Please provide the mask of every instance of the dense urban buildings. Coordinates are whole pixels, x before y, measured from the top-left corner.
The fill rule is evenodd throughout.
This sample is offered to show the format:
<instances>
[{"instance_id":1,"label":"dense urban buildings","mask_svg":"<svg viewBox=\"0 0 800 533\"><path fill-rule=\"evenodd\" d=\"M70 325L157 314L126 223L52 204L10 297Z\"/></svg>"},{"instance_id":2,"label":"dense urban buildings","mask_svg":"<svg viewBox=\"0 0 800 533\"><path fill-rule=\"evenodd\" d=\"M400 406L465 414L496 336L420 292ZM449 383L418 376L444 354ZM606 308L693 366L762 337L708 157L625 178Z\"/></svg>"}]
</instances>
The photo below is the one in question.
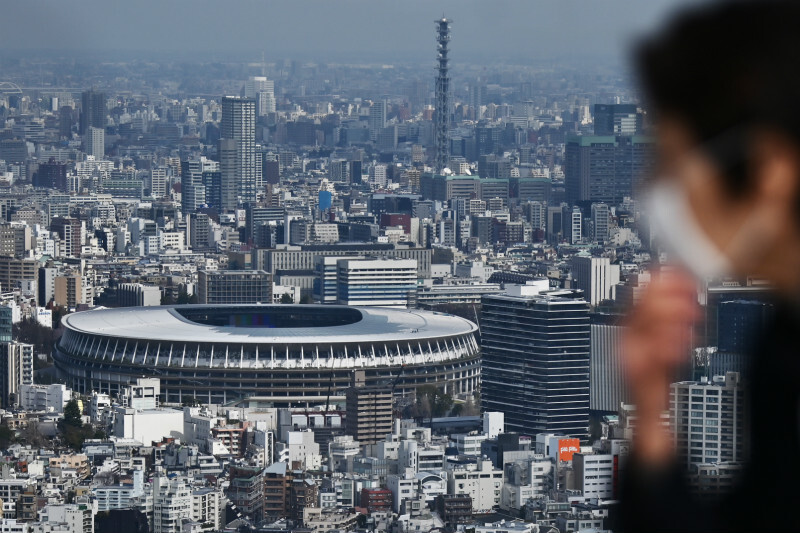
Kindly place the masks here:
<instances>
[{"instance_id":1,"label":"dense urban buildings","mask_svg":"<svg viewBox=\"0 0 800 533\"><path fill-rule=\"evenodd\" d=\"M461 34L449 15L425 14L426 52L420 62L398 56L345 60L270 57L269 47L239 56L124 57L103 49L78 61L6 50L0 58L0 472L1 530L10 533L271 533L346 531L472 531L613 531L619 487L637 420L626 386L621 350L625 316L670 259L653 239L638 187L653 168L652 119L617 66L598 60L576 66L565 60L504 64L506 55L481 63L465 44L481 36ZM746 453L747 349L776 311L763 279L707 279L697 294L707 320L695 332L685 375L677 376L664 425L670 426L691 486L709 496L732 487ZM361 32L331 25L331 33L359 39Z\"/></svg>"}]
</instances>

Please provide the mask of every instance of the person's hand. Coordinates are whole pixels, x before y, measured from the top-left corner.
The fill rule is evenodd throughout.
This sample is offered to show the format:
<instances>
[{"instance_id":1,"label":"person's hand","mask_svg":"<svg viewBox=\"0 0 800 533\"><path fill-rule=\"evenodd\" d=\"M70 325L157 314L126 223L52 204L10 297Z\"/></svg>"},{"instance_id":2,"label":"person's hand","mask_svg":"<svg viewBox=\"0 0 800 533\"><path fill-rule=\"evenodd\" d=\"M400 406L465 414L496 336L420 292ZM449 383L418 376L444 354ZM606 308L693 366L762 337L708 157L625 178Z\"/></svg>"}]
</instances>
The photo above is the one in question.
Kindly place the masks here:
<instances>
[{"instance_id":1,"label":"person's hand","mask_svg":"<svg viewBox=\"0 0 800 533\"><path fill-rule=\"evenodd\" d=\"M637 410L637 431L635 450L641 461L652 463L662 463L668 461L673 453L671 437L661 421L661 414L668 406L669 385L675 377L677 369L688 362L691 345L691 331L700 314L697 302L696 282L686 274L671 271L662 274L651 283L641 301L631 312L627 321L627 329L623 339L623 353L625 370L633 401Z\"/></svg>"}]
</instances>

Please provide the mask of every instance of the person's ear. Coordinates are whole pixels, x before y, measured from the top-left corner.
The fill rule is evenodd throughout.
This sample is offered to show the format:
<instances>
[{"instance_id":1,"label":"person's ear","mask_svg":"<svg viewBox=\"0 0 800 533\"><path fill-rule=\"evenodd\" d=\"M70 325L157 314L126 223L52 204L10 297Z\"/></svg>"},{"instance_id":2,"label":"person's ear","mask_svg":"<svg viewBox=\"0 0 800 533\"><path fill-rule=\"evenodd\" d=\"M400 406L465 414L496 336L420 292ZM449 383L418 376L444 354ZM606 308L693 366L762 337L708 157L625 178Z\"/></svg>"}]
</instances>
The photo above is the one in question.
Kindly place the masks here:
<instances>
[{"instance_id":1,"label":"person's ear","mask_svg":"<svg viewBox=\"0 0 800 533\"><path fill-rule=\"evenodd\" d=\"M795 211L796 199L800 190L800 151L794 141L784 134L773 130L762 130L755 133L751 145L751 174L754 179L755 185L754 189L756 202L766 207Z\"/></svg>"}]
</instances>

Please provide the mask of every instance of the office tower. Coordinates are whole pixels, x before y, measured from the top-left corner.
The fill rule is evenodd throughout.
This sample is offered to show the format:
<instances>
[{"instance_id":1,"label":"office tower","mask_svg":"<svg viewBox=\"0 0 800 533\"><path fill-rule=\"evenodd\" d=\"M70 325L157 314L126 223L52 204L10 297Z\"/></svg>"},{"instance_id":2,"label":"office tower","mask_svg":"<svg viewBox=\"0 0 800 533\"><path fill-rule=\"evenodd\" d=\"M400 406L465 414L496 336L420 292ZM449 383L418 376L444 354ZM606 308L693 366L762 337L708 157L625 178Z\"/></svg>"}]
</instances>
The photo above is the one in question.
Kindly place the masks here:
<instances>
[{"instance_id":1,"label":"office tower","mask_svg":"<svg viewBox=\"0 0 800 533\"><path fill-rule=\"evenodd\" d=\"M262 180L264 184L278 184L280 181L280 163L278 159L278 156L270 152L271 153L262 154Z\"/></svg>"},{"instance_id":2,"label":"office tower","mask_svg":"<svg viewBox=\"0 0 800 533\"><path fill-rule=\"evenodd\" d=\"M704 378L700 381L685 381L672 384L670 388L670 422L678 458L687 468L697 464L745 461L748 448L747 435L747 424L745 418L746 402L746 391L737 372L729 372L724 376L716 376L709 380Z\"/></svg>"},{"instance_id":3,"label":"office tower","mask_svg":"<svg viewBox=\"0 0 800 533\"><path fill-rule=\"evenodd\" d=\"M167 197L167 167L155 167L150 170L150 196L156 199Z\"/></svg>"},{"instance_id":4,"label":"office tower","mask_svg":"<svg viewBox=\"0 0 800 533\"><path fill-rule=\"evenodd\" d=\"M181 161L181 201L182 213L187 214L195 212L199 207L205 203L205 188L202 178L202 162L198 159L192 159Z\"/></svg>"},{"instance_id":5,"label":"office tower","mask_svg":"<svg viewBox=\"0 0 800 533\"><path fill-rule=\"evenodd\" d=\"M0 305L0 343L12 342L13 320L13 312L12 308L4 305Z\"/></svg>"},{"instance_id":6,"label":"office tower","mask_svg":"<svg viewBox=\"0 0 800 533\"><path fill-rule=\"evenodd\" d=\"M529 202L529 221L534 231L539 230L544 230L546 226L546 205L538 201Z\"/></svg>"},{"instance_id":7,"label":"office tower","mask_svg":"<svg viewBox=\"0 0 800 533\"><path fill-rule=\"evenodd\" d=\"M411 108L412 113L417 113L422 110L422 109L425 104L428 97L428 88L423 80L415 79L410 82L408 88L408 98Z\"/></svg>"},{"instance_id":8,"label":"office tower","mask_svg":"<svg viewBox=\"0 0 800 533\"><path fill-rule=\"evenodd\" d=\"M398 140L398 124L391 124L379 130L376 141L377 141L377 149L384 151L392 151L397 148Z\"/></svg>"},{"instance_id":9,"label":"office tower","mask_svg":"<svg viewBox=\"0 0 800 533\"><path fill-rule=\"evenodd\" d=\"M574 206L570 215L570 233L571 237L570 242L572 244L576 244L580 242L582 238L582 214L580 208L576 206L575 208Z\"/></svg>"},{"instance_id":10,"label":"office tower","mask_svg":"<svg viewBox=\"0 0 800 533\"><path fill-rule=\"evenodd\" d=\"M583 201L606 203L610 205L616 205L622 202L625 197L632 197L642 179L653 166L653 143L651 139L640 135L628 136L572 136L566 138L564 170L566 201L573 204Z\"/></svg>"},{"instance_id":11,"label":"office tower","mask_svg":"<svg viewBox=\"0 0 800 533\"><path fill-rule=\"evenodd\" d=\"M593 241L600 243L604 243L610 239L610 211L608 205L604 203L593 203L591 206L591 214L593 234Z\"/></svg>"},{"instance_id":12,"label":"office tower","mask_svg":"<svg viewBox=\"0 0 800 533\"><path fill-rule=\"evenodd\" d=\"M443 18L435 21L437 37L437 73L435 89L434 135L436 155L435 168L437 172L441 172L446 166L450 158L448 137L449 129L450 99L450 84L448 58L450 35L450 25L453 21Z\"/></svg>"},{"instance_id":13,"label":"office tower","mask_svg":"<svg viewBox=\"0 0 800 533\"><path fill-rule=\"evenodd\" d=\"M406 308L409 293L416 291L417 275L417 261L413 259L340 259L337 263L337 295L338 303L342 305L373 306Z\"/></svg>"},{"instance_id":14,"label":"office tower","mask_svg":"<svg viewBox=\"0 0 800 533\"><path fill-rule=\"evenodd\" d=\"M59 137L70 139L72 135L73 115L73 108L70 106L62 106L59 110Z\"/></svg>"},{"instance_id":15,"label":"office tower","mask_svg":"<svg viewBox=\"0 0 800 533\"><path fill-rule=\"evenodd\" d=\"M621 403L629 400L625 378L623 371L623 361L621 355L621 341L624 330L621 315L594 313L590 315L591 327L590 390L590 411L617 412Z\"/></svg>"},{"instance_id":16,"label":"office tower","mask_svg":"<svg viewBox=\"0 0 800 533\"><path fill-rule=\"evenodd\" d=\"M486 85L480 82L477 82L469 85L469 105L471 110L472 116L471 115L472 120L478 120L482 118L481 107L487 104L487 90Z\"/></svg>"},{"instance_id":17,"label":"office tower","mask_svg":"<svg viewBox=\"0 0 800 533\"><path fill-rule=\"evenodd\" d=\"M350 179L349 162L343 159L341 160L334 160L329 163L329 175L330 181L336 182L349 183Z\"/></svg>"},{"instance_id":18,"label":"office tower","mask_svg":"<svg viewBox=\"0 0 800 533\"><path fill-rule=\"evenodd\" d=\"M383 440L388 434L392 433L393 405L392 389L388 386L365 386L365 380L364 371L357 370L353 372L352 386L346 390L346 405L345 434L350 435L361 445L374 444Z\"/></svg>"},{"instance_id":19,"label":"office tower","mask_svg":"<svg viewBox=\"0 0 800 533\"><path fill-rule=\"evenodd\" d=\"M370 167L369 174L369 183L376 187L382 188L386 187L388 182L387 173L387 165L383 164L378 164Z\"/></svg>"},{"instance_id":20,"label":"office tower","mask_svg":"<svg viewBox=\"0 0 800 533\"><path fill-rule=\"evenodd\" d=\"M12 290L19 287L24 283L35 280L38 266L38 261L34 259L20 259L7 256L0 256L0 287L3 291Z\"/></svg>"},{"instance_id":21,"label":"office tower","mask_svg":"<svg viewBox=\"0 0 800 533\"><path fill-rule=\"evenodd\" d=\"M189 219L188 229L189 233L189 241L191 249L196 252L201 251L205 251L212 248L210 241L211 231L211 221L207 213L197 213L191 215Z\"/></svg>"},{"instance_id":22,"label":"office tower","mask_svg":"<svg viewBox=\"0 0 800 533\"><path fill-rule=\"evenodd\" d=\"M737 372L744 381L748 379L752 359L750 355L760 339L768 329L775 312L773 304L764 301L741 299L732 299L719 302L716 306L716 336L717 350L708 353L708 362L705 375L709 377L724 375L728 372Z\"/></svg>"},{"instance_id":23,"label":"office tower","mask_svg":"<svg viewBox=\"0 0 800 533\"><path fill-rule=\"evenodd\" d=\"M424 163L424 149L422 145L418 144L414 144L412 147L412 163Z\"/></svg>"},{"instance_id":24,"label":"office tower","mask_svg":"<svg viewBox=\"0 0 800 533\"><path fill-rule=\"evenodd\" d=\"M551 244L556 244L562 241L563 239L565 227L564 220L564 211L566 204L562 204L559 206L548 206L546 211L547 217L547 242Z\"/></svg>"},{"instance_id":25,"label":"office tower","mask_svg":"<svg viewBox=\"0 0 800 533\"><path fill-rule=\"evenodd\" d=\"M105 155L104 148L104 138L105 130L91 126L87 129L85 144L85 152L89 155L94 156L95 160L103 160Z\"/></svg>"},{"instance_id":26,"label":"office tower","mask_svg":"<svg viewBox=\"0 0 800 533\"><path fill-rule=\"evenodd\" d=\"M200 270L198 274L197 290L199 304L241 304L272 303L272 276L262 270L252 271L221 270L216 271L208 271Z\"/></svg>"},{"instance_id":27,"label":"office tower","mask_svg":"<svg viewBox=\"0 0 800 533\"><path fill-rule=\"evenodd\" d=\"M587 437L590 394L589 370L590 366L590 326L587 302L572 291L554 291L540 292L535 285L510 286L507 295L485 295L482 299L481 330L482 364L482 408L484 412L495 411L504 413L507 431L533 435L546 432L558 432L575 437Z\"/></svg>"},{"instance_id":28,"label":"office tower","mask_svg":"<svg viewBox=\"0 0 800 533\"><path fill-rule=\"evenodd\" d=\"M739 299L721 302L718 307L717 337L718 341L718 350L725 352L744 353L752 349L759 335L764 333L774 314L773 304L752 300Z\"/></svg>"},{"instance_id":29,"label":"office tower","mask_svg":"<svg viewBox=\"0 0 800 533\"><path fill-rule=\"evenodd\" d=\"M635 104L595 104L594 109L594 135L631 135L642 133L643 114Z\"/></svg>"},{"instance_id":30,"label":"office tower","mask_svg":"<svg viewBox=\"0 0 800 533\"><path fill-rule=\"evenodd\" d=\"M220 190L221 209L227 211L232 211L238 206L239 200L239 193L241 189L239 169L239 153L237 141L230 139L219 139L218 155L220 160L220 171L221 175Z\"/></svg>"},{"instance_id":31,"label":"office tower","mask_svg":"<svg viewBox=\"0 0 800 533\"><path fill-rule=\"evenodd\" d=\"M10 223L0 223L0 256L23 258L34 248L34 241L31 227L22 222L14 222Z\"/></svg>"},{"instance_id":32,"label":"office tower","mask_svg":"<svg viewBox=\"0 0 800 533\"><path fill-rule=\"evenodd\" d=\"M37 284L38 298L37 302L40 307L45 307L54 298L55 288L55 279L58 273L58 269L54 267L41 267L38 271L38 282Z\"/></svg>"},{"instance_id":33,"label":"office tower","mask_svg":"<svg viewBox=\"0 0 800 533\"><path fill-rule=\"evenodd\" d=\"M33 381L33 369L34 347L33 345L11 341L0 344L0 400L0 407L7 409L19 403L19 393L22 385L31 385Z\"/></svg>"},{"instance_id":34,"label":"office tower","mask_svg":"<svg viewBox=\"0 0 800 533\"><path fill-rule=\"evenodd\" d=\"M581 254L573 256L571 263L572 276L576 288L582 291L586 300L593 306L597 305L606 300L613 300L615 296L615 287L620 281L620 266L611 264L608 257L593 257Z\"/></svg>"},{"instance_id":35,"label":"office tower","mask_svg":"<svg viewBox=\"0 0 800 533\"><path fill-rule=\"evenodd\" d=\"M369 123L370 139L373 141L377 141L379 133L386 125L387 108L387 104L386 100L379 100L371 104L369 118Z\"/></svg>"},{"instance_id":36,"label":"office tower","mask_svg":"<svg viewBox=\"0 0 800 533\"><path fill-rule=\"evenodd\" d=\"M79 127L79 134L84 135L89 132L89 127L104 129L106 125L106 97L105 93L96 91L92 89L82 92L82 104Z\"/></svg>"},{"instance_id":37,"label":"office tower","mask_svg":"<svg viewBox=\"0 0 800 533\"><path fill-rule=\"evenodd\" d=\"M67 166L65 163L57 162L52 158L48 163L41 163L33 178L33 183L34 187L40 187L53 188L63 192L67 192Z\"/></svg>"},{"instance_id":38,"label":"office tower","mask_svg":"<svg viewBox=\"0 0 800 533\"><path fill-rule=\"evenodd\" d=\"M81 254L81 248L83 240L83 225L81 220L71 217L57 217L52 219L50 227L51 232L57 233L60 239L59 243L60 247L58 255L62 257L79 257Z\"/></svg>"},{"instance_id":39,"label":"office tower","mask_svg":"<svg viewBox=\"0 0 800 533\"><path fill-rule=\"evenodd\" d=\"M221 197L223 210L234 210L240 202L253 202L262 185L262 175L261 154L256 151L255 138L255 101L251 99L227 96L222 99L222 115L219 148L220 168L222 180Z\"/></svg>"},{"instance_id":40,"label":"office tower","mask_svg":"<svg viewBox=\"0 0 800 533\"><path fill-rule=\"evenodd\" d=\"M274 91L274 81L264 76L251 76L245 83L245 98L249 98L256 101L256 110L257 116L262 116L276 111L276 105Z\"/></svg>"}]
</instances>

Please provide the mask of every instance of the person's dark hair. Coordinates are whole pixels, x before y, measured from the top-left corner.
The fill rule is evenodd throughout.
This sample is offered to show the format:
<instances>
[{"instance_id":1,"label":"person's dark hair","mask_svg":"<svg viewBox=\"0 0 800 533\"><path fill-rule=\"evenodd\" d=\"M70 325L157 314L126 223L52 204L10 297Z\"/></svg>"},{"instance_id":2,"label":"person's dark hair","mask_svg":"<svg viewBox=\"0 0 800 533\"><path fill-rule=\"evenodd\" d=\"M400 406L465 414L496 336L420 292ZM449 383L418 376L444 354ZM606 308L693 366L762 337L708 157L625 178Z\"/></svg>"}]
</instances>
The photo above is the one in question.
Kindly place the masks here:
<instances>
[{"instance_id":1,"label":"person's dark hair","mask_svg":"<svg viewBox=\"0 0 800 533\"><path fill-rule=\"evenodd\" d=\"M758 125L779 130L800 144L800 2L792 0L739 0L715 3L685 11L675 17L661 33L641 44L635 51L635 60L647 107L656 113L675 115L685 121L701 143L709 142L712 147L716 144L723 153L710 152L725 168L725 176L734 192L746 189L748 175L743 157L747 150L747 131ZM738 161L724 161L732 152L741 154Z\"/></svg>"}]
</instances>

